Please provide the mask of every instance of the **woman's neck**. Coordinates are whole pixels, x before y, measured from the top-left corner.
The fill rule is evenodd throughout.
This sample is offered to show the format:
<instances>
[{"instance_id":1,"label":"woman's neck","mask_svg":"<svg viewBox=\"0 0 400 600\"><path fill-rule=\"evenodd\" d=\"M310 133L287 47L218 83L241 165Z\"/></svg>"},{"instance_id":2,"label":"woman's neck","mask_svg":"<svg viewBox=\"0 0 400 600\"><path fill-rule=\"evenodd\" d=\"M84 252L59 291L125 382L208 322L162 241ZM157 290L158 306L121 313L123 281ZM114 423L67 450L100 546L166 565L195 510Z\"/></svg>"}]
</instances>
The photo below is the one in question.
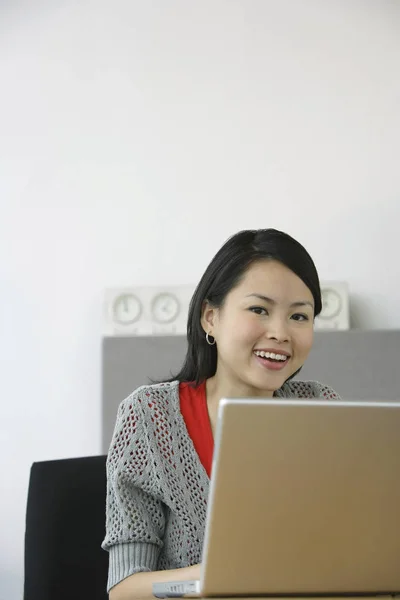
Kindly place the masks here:
<instances>
[{"instance_id":1,"label":"woman's neck","mask_svg":"<svg viewBox=\"0 0 400 600\"><path fill-rule=\"evenodd\" d=\"M261 390L247 385L242 382L233 381L222 377L216 373L214 376L206 380L206 394L208 410L211 418L217 414L220 401L224 398L249 398L262 397L264 398L273 397L273 391Z\"/></svg>"}]
</instances>

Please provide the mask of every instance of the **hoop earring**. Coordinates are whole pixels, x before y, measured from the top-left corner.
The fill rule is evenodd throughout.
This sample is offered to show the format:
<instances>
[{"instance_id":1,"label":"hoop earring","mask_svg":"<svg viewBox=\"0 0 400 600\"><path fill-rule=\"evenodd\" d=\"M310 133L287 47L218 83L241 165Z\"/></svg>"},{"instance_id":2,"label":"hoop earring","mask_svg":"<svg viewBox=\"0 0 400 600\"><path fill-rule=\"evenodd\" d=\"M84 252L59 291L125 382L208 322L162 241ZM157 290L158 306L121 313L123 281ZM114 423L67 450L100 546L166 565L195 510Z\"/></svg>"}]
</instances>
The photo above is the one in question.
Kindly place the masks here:
<instances>
[{"instance_id":1,"label":"hoop earring","mask_svg":"<svg viewBox=\"0 0 400 600\"><path fill-rule=\"evenodd\" d=\"M214 337L209 335L209 333L207 332L205 337L207 342L210 346L212 346L216 344L216 341ZM212 338L212 341L210 341L210 338Z\"/></svg>"}]
</instances>

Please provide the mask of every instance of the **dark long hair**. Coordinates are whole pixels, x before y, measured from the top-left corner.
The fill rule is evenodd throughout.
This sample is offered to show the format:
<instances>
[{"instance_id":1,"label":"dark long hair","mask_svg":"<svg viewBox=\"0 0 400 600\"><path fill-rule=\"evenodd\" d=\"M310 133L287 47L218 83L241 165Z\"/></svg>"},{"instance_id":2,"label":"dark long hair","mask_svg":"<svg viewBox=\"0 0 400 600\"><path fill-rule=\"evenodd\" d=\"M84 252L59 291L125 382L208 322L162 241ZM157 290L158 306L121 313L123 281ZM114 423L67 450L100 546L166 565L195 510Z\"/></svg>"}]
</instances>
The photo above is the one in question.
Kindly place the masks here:
<instances>
[{"instance_id":1,"label":"dark long hair","mask_svg":"<svg viewBox=\"0 0 400 600\"><path fill-rule=\"evenodd\" d=\"M187 327L187 353L180 372L169 381L192 382L197 385L215 374L217 366L217 354L216 345L211 346L207 344L201 322L202 311L205 300L215 308L221 308L227 295L240 281L251 264L259 260L268 259L279 261L297 275L310 290L314 298L315 308L314 316L318 315L322 309L319 279L314 262L304 247L288 234L274 229L261 229L257 230L244 230L230 237L214 257L204 273L192 297L189 308Z\"/></svg>"}]
</instances>

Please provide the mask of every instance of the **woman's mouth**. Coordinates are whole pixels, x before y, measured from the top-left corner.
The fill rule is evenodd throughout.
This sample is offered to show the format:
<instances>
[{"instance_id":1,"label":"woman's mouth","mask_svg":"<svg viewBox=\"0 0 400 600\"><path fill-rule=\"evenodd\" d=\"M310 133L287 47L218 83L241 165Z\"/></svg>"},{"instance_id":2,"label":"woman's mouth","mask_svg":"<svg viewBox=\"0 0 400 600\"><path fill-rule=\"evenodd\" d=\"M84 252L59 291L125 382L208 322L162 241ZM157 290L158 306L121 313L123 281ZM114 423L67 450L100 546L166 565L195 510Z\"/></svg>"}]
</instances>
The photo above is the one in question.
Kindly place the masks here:
<instances>
[{"instance_id":1,"label":"woman's mouth","mask_svg":"<svg viewBox=\"0 0 400 600\"><path fill-rule=\"evenodd\" d=\"M272 370L277 371L282 370L287 364L290 359L289 355L280 353L261 350L255 350L253 353L258 363L268 370Z\"/></svg>"}]
</instances>

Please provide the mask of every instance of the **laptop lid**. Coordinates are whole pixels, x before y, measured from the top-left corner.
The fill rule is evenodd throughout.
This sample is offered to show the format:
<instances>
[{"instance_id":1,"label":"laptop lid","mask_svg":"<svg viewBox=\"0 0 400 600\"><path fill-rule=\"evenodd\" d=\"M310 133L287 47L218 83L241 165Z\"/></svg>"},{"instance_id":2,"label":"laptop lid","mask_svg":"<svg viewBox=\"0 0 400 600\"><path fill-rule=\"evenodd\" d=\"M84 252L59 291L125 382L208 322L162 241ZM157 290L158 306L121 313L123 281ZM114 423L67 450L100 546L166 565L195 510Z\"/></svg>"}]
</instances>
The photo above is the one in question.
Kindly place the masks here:
<instances>
[{"instance_id":1,"label":"laptop lid","mask_svg":"<svg viewBox=\"0 0 400 600\"><path fill-rule=\"evenodd\" d=\"M279 400L228 400L220 402L202 567L201 590L203 596L233 595L350 594L394 594L400 592L400 403Z\"/></svg>"}]
</instances>

